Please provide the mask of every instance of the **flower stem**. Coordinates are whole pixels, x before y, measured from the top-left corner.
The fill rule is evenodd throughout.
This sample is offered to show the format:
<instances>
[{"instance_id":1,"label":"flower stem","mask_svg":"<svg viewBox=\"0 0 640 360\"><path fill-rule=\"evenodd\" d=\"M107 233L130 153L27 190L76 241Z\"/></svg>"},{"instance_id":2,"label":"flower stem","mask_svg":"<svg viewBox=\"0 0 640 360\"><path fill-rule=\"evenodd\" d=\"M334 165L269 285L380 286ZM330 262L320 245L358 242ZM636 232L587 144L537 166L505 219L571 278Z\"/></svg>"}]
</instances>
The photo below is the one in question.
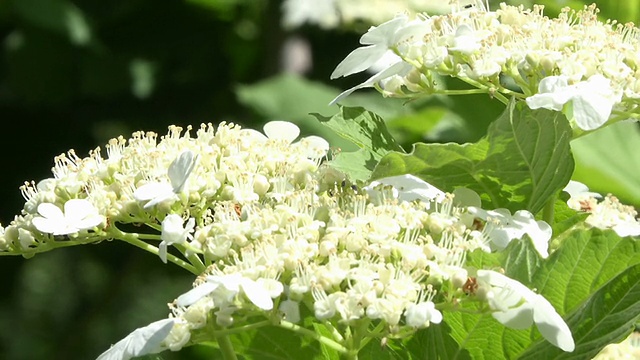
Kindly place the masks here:
<instances>
[{"instance_id":1,"label":"flower stem","mask_svg":"<svg viewBox=\"0 0 640 360\"><path fill-rule=\"evenodd\" d=\"M134 233L129 233L123 232L114 226L110 231L115 239L118 239L156 255L159 255L159 251L157 247L151 245L143 241L138 238L138 234ZM193 265L171 254L167 254L167 260L181 267L195 275L199 275L200 273L197 268Z\"/></svg>"},{"instance_id":2,"label":"flower stem","mask_svg":"<svg viewBox=\"0 0 640 360\"><path fill-rule=\"evenodd\" d=\"M298 333L309 337L314 339L319 342L330 347L343 354L347 354L348 350L341 344L331 339L325 337L321 335L314 331L307 329L295 324L282 320L279 325L279 326L283 328L291 330Z\"/></svg>"},{"instance_id":3,"label":"flower stem","mask_svg":"<svg viewBox=\"0 0 640 360\"><path fill-rule=\"evenodd\" d=\"M223 359L228 360L237 360L237 358L234 349L229 337L226 335L216 335L216 340L219 346L220 351L222 352L223 358Z\"/></svg>"}]
</instances>

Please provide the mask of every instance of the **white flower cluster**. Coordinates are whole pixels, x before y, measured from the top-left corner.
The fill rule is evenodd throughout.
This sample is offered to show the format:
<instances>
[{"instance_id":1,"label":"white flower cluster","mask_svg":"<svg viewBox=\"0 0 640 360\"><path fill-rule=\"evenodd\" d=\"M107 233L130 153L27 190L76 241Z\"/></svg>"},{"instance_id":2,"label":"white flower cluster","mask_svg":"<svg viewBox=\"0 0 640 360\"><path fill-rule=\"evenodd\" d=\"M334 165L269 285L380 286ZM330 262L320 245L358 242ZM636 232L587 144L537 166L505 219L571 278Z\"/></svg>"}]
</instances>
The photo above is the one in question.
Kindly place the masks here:
<instances>
[{"instance_id":1,"label":"white flower cluster","mask_svg":"<svg viewBox=\"0 0 640 360\"><path fill-rule=\"evenodd\" d=\"M486 211L479 208L479 195L466 206L453 202L463 196L446 194L412 175L381 179L361 189L335 177L335 171L322 162L330 148L326 140L312 136L295 141L299 134L297 125L276 120L265 125L263 133L230 124L202 125L194 137L177 127L170 127L168 134L160 139L153 133L136 132L130 140L113 139L107 147L107 159L97 149L84 159L71 152L56 159L53 178L22 187L26 202L21 215L0 231L0 248L6 253L29 255L59 247L115 239L123 240L157 254L164 263L170 261L200 275L191 289L171 304L171 318L139 329L104 353L99 359L125 359L166 349L177 350L189 344L195 333L200 340L212 326L220 330L259 321L298 323L304 307L320 321L348 327L364 320L380 323L388 336L398 337L443 321L440 308L471 301L485 304L497 320L510 327L524 328L539 322L539 306L551 313L542 335L561 349L572 352L574 344L567 326L546 300L512 279L489 276L466 266L467 254L475 250L492 251L504 249L509 242L529 236L542 257L548 256L549 228L527 212ZM476 275L481 294L467 284L476 282Z\"/></svg>"},{"instance_id":2,"label":"white flower cluster","mask_svg":"<svg viewBox=\"0 0 640 360\"><path fill-rule=\"evenodd\" d=\"M437 16L420 16L414 20L402 14L376 27L372 27L361 39L362 47L355 50L338 65L331 77L336 78L364 71L374 66L379 70L381 58L386 65L368 80L340 94L333 102L339 101L357 89L374 86L386 96L411 98L437 93L446 93L438 84L439 76L450 76L458 78L494 97L514 96L526 100L530 107L560 110L581 130L590 131L601 126L609 119L619 120L636 116L640 95L640 31L631 24L620 24L613 21L602 22L597 19L598 10L594 4L576 12L566 7L556 20L544 16L542 6L535 5L531 10L502 3L497 11L490 11L479 1L475 6L449 14Z\"/></svg>"},{"instance_id":3,"label":"white flower cluster","mask_svg":"<svg viewBox=\"0 0 640 360\"><path fill-rule=\"evenodd\" d=\"M324 29L330 29L342 26L348 26L358 22L366 24L378 24L389 20L399 13L410 12L414 14L424 12L431 14L442 14L476 2L473 0L350 0L285 0L282 5L282 25L286 28L296 28L306 24L316 25Z\"/></svg>"},{"instance_id":4,"label":"white flower cluster","mask_svg":"<svg viewBox=\"0 0 640 360\"><path fill-rule=\"evenodd\" d=\"M567 202L570 208L575 210L590 213L584 222L589 226L601 229L610 229L616 232L620 237L633 236L640 236L640 222L636 209L632 206L622 204L615 196L609 194L603 198L601 194L589 191L587 186L576 181L572 181L563 189L571 196Z\"/></svg>"}]
</instances>

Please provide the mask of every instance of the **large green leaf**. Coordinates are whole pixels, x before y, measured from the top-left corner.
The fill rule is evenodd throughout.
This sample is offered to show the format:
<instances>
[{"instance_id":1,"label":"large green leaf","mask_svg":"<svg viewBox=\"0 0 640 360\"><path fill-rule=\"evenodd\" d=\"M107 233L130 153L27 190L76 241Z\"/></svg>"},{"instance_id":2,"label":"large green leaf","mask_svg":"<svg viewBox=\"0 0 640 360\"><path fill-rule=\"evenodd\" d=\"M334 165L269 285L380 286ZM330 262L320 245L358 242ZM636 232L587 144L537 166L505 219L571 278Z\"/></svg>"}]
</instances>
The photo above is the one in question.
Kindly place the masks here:
<instances>
[{"instance_id":1,"label":"large green leaf","mask_svg":"<svg viewBox=\"0 0 640 360\"><path fill-rule=\"evenodd\" d=\"M472 359L479 360L514 359L531 342L530 337L531 330L515 330L507 328L499 323L488 314L480 314L456 312L445 312L445 320L452 330L450 335L458 342L461 354L463 349L468 352ZM478 310L477 307L466 308L469 311Z\"/></svg>"},{"instance_id":2,"label":"large green leaf","mask_svg":"<svg viewBox=\"0 0 640 360\"><path fill-rule=\"evenodd\" d=\"M407 352L412 355L410 359L433 360L454 360L452 359L464 360L471 359L469 352L466 349L460 348L450 334L451 329L445 321L439 324L433 324L429 327L419 331L405 344Z\"/></svg>"},{"instance_id":3,"label":"large green leaf","mask_svg":"<svg viewBox=\"0 0 640 360\"><path fill-rule=\"evenodd\" d=\"M611 279L617 276L626 269L640 263L640 242L631 238L620 238L615 232L608 230L591 229L587 230L576 228L566 234L561 247L555 252L550 257L536 273L532 286L538 289L556 308L562 314L575 310L579 306L594 292Z\"/></svg>"},{"instance_id":4,"label":"large green leaf","mask_svg":"<svg viewBox=\"0 0 640 360\"><path fill-rule=\"evenodd\" d=\"M383 119L377 115L362 108L340 107L339 112L331 117L326 117L319 114L312 114L324 125L343 138L356 145L360 150L356 152L342 152L331 163L334 167L344 172L353 180L367 180L380 159L390 151L402 151L401 147L391 135L387 129Z\"/></svg>"},{"instance_id":5,"label":"large green leaf","mask_svg":"<svg viewBox=\"0 0 640 360\"><path fill-rule=\"evenodd\" d=\"M474 144L416 144L410 154L395 152L390 153L383 158L372 175L373 179L410 173L416 175L435 186L447 191L453 191L457 186L470 188L483 195L483 201L494 208L507 208L513 211L524 209L537 213L549 199L567 184L573 171L573 160L570 153L569 142L571 138L571 128L561 113L544 110L530 110L523 104L512 101L504 112L489 128L487 136Z\"/></svg>"},{"instance_id":6,"label":"large green leaf","mask_svg":"<svg viewBox=\"0 0 640 360\"><path fill-rule=\"evenodd\" d=\"M257 330L244 331L240 333L231 336L235 351L244 359L254 359L259 360L266 359L277 360L322 359L323 357L319 349L318 343L312 339L298 335L289 330L283 329L279 327L264 327Z\"/></svg>"},{"instance_id":7,"label":"large green leaf","mask_svg":"<svg viewBox=\"0 0 640 360\"><path fill-rule=\"evenodd\" d=\"M617 342L625 338L633 329L635 324L640 318L640 263L624 271L606 284L594 294L582 305L572 313L567 322L571 329L576 343L576 349L571 353L565 353L556 348L547 346L541 343L537 343L521 356L521 359L589 359L596 355L603 347L610 343Z\"/></svg>"},{"instance_id":8,"label":"large green leaf","mask_svg":"<svg viewBox=\"0 0 640 360\"><path fill-rule=\"evenodd\" d=\"M637 150L640 143L640 128L637 122L622 122L600 129L593 133L570 142L576 162L576 169L572 179L585 183L592 190L603 194L612 193L625 202L640 207L640 176L637 175L640 168L640 151Z\"/></svg>"}]
</instances>

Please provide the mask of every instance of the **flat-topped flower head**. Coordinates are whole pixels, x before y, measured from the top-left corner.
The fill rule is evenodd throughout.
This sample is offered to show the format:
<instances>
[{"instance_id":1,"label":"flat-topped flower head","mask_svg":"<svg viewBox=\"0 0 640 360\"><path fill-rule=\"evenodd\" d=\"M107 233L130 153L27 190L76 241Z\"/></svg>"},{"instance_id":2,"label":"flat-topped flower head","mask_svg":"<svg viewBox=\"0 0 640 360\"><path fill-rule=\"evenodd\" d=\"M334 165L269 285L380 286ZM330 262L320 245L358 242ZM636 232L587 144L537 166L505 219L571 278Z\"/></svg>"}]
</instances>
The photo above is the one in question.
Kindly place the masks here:
<instances>
[{"instance_id":1,"label":"flat-topped flower head","mask_svg":"<svg viewBox=\"0 0 640 360\"><path fill-rule=\"evenodd\" d=\"M369 30L361 39L372 39L348 55L336 68L331 78L346 76L369 69L376 61L391 53L393 60L365 82L342 93L333 102L334 104L361 87L375 87L385 96L411 99L438 93L447 94L448 90L438 85L440 76L457 77L506 104L510 96L526 101L532 109L545 108L563 112L575 128L581 131L592 131L610 122L637 117L633 115L640 97L640 31L632 25L598 20L595 4L578 11L564 8L558 18L553 19L544 15L542 6L534 5L532 9L501 4L497 10L491 12L482 2L474 6L442 15L426 15L410 20L403 14ZM469 89L469 93L478 93L477 89Z\"/></svg>"}]
</instances>

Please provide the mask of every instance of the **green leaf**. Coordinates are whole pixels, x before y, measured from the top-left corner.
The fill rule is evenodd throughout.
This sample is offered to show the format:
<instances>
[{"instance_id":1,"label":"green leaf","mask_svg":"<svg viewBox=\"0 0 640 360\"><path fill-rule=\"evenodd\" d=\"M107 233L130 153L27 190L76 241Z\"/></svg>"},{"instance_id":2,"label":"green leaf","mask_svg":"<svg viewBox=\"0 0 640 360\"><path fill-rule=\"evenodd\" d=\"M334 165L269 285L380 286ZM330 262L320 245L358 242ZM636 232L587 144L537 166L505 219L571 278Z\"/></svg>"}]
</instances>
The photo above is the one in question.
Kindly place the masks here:
<instances>
[{"instance_id":1,"label":"green leaf","mask_svg":"<svg viewBox=\"0 0 640 360\"><path fill-rule=\"evenodd\" d=\"M235 351L245 359L267 360L271 359L276 360L320 359L320 352L318 348L318 343L306 337L300 336L288 330L278 327L272 326L268 326L253 330L245 331L231 336Z\"/></svg>"},{"instance_id":2,"label":"green leaf","mask_svg":"<svg viewBox=\"0 0 640 360\"><path fill-rule=\"evenodd\" d=\"M469 352L465 349L461 349L450 335L451 329L445 321L439 324L433 324L429 327L415 333L405 345L407 350L411 355L411 359L447 360L454 360L452 359L462 360L471 359Z\"/></svg>"},{"instance_id":3,"label":"green leaf","mask_svg":"<svg viewBox=\"0 0 640 360\"><path fill-rule=\"evenodd\" d=\"M623 340L633 329L635 324L640 318L640 264L636 264L624 271L607 283L571 314L567 322L572 331L577 348L571 353L565 353L558 349L538 343L521 356L521 359L589 359L596 355L607 344Z\"/></svg>"},{"instance_id":4,"label":"green leaf","mask_svg":"<svg viewBox=\"0 0 640 360\"><path fill-rule=\"evenodd\" d=\"M572 132L569 125L561 113L544 110L531 110L522 104L512 101L502 115L490 126L487 136L476 143L470 144L416 144L410 154L393 152L384 157L374 171L372 179L409 173L418 176L435 186L447 191L452 191L458 187L469 187L483 196L483 202L488 203L494 208L506 208L512 211L526 209L536 214L542 208L547 200L568 183L573 170L573 160L570 153L569 144Z\"/></svg>"},{"instance_id":5,"label":"green leaf","mask_svg":"<svg viewBox=\"0 0 640 360\"><path fill-rule=\"evenodd\" d=\"M349 107L340 107L339 112L331 117L325 117L318 114L313 114L322 124L328 127L342 137L357 145L359 148L367 150L373 154L378 159L385 155L390 151L403 151L400 146L391 135L387 129L384 120L379 116L360 107L351 108Z\"/></svg>"},{"instance_id":6,"label":"green leaf","mask_svg":"<svg viewBox=\"0 0 640 360\"><path fill-rule=\"evenodd\" d=\"M374 159L373 155L365 150L362 149L354 152L342 152L337 155L336 158L329 162L330 166L337 170L338 170L347 175L351 181L366 181L370 176L378 161Z\"/></svg>"},{"instance_id":7,"label":"green leaf","mask_svg":"<svg viewBox=\"0 0 640 360\"><path fill-rule=\"evenodd\" d=\"M356 152L342 152L330 164L350 176L350 180L367 180L380 159L390 151L402 151L402 149L388 131L383 119L377 115L361 108L340 107L340 111L332 117L325 117L319 114L313 114L321 123L343 138L356 145L360 150Z\"/></svg>"},{"instance_id":8,"label":"green leaf","mask_svg":"<svg viewBox=\"0 0 640 360\"><path fill-rule=\"evenodd\" d=\"M603 194L611 193L615 195L625 203L640 207L640 180L637 169L640 169L640 151L637 150L637 146L640 142L640 128L636 122L622 122L600 129L588 135L570 142L576 163L576 168L573 179L584 183L593 191Z\"/></svg>"},{"instance_id":9,"label":"green leaf","mask_svg":"<svg viewBox=\"0 0 640 360\"><path fill-rule=\"evenodd\" d=\"M456 312L444 312L444 321L452 328L451 335L458 343L460 348L468 352L474 360L515 359L520 352L530 343L530 334L531 330L515 330L507 328L497 322L490 314L480 314ZM467 310L478 310L478 307L471 307Z\"/></svg>"},{"instance_id":10,"label":"green leaf","mask_svg":"<svg viewBox=\"0 0 640 360\"><path fill-rule=\"evenodd\" d=\"M612 230L586 229L576 228L567 234L560 248L554 252L535 275L532 287L537 288L556 308L558 312L562 314L572 311L582 304L590 295L611 279L615 277L628 268L640 263L640 242L628 237L622 239Z\"/></svg>"},{"instance_id":11,"label":"green leaf","mask_svg":"<svg viewBox=\"0 0 640 360\"><path fill-rule=\"evenodd\" d=\"M539 268L542 262L541 257L535 249L531 240L527 234L520 240L512 241L509 245L503 252L505 258L503 262L505 273L511 278L525 284L531 283L534 274Z\"/></svg>"}]
</instances>

